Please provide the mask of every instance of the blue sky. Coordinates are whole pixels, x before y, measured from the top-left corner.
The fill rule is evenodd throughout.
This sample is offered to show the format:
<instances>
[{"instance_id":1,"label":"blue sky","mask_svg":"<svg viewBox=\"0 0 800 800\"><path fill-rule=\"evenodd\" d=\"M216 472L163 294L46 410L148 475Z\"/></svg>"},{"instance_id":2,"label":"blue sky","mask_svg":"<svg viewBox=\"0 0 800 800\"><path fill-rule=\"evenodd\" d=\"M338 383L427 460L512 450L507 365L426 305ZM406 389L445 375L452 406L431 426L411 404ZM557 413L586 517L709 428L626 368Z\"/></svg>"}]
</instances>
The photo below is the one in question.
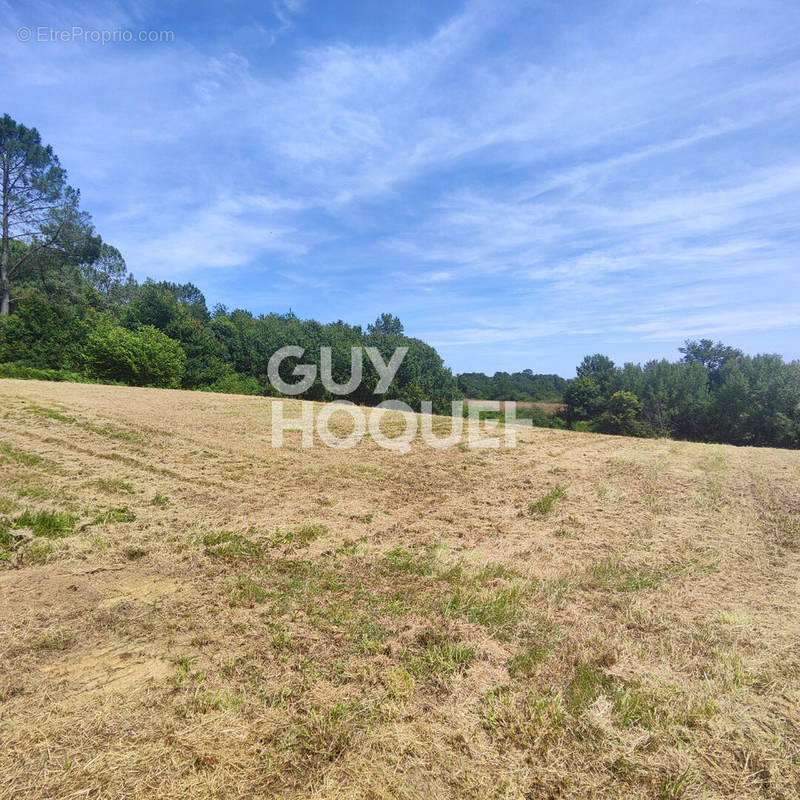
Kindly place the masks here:
<instances>
[{"instance_id":1,"label":"blue sky","mask_svg":"<svg viewBox=\"0 0 800 800\"><path fill-rule=\"evenodd\" d=\"M38 129L59 155L103 238L119 247L136 276L195 282L213 302L260 312L293 310L300 316L365 324L387 309L401 317L408 332L435 345L455 371L533 370L571 375L584 353L604 352L619 362L676 356L682 339L708 335L753 351L800 357L800 8L796 0L755 0L454 2L375 0L345 3L298 0L84 3L0 2L0 111ZM151 44L38 41L38 28L73 29L172 30L175 41ZM33 41L17 41L19 25L33 30Z\"/></svg>"}]
</instances>

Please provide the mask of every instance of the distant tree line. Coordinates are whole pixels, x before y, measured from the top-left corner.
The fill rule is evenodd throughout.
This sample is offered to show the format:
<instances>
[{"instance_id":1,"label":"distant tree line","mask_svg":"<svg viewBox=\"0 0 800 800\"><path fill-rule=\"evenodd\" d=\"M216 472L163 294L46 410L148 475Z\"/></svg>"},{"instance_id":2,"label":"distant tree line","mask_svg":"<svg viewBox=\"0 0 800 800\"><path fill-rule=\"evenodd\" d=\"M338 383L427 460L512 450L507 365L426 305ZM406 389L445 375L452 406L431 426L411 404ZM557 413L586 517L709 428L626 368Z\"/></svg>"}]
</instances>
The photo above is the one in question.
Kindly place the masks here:
<instances>
[{"instance_id":1,"label":"distant tree line","mask_svg":"<svg viewBox=\"0 0 800 800\"><path fill-rule=\"evenodd\" d=\"M567 386L567 380L560 376L552 374L534 374L532 370L526 369L521 372L510 373L497 371L492 377L482 373L462 373L457 376L458 388L465 397L484 400L503 400L545 402L561 402Z\"/></svg>"},{"instance_id":2,"label":"distant tree line","mask_svg":"<svg viewBox=\"0 0 800 800\"><path fill-rule=\"evenodd\" d=\"M654 360L642 365L628 363L619 369L610 358L599 354L585 357L564 394L565 407L561 414L568 425L574 429L635 436L664 436L695 441L793 448L800 447L800 361L785 363L781 356L766 354L750 356L735 348L703 339L685 342L680 361Z\"/></svg>"}]
</instances>

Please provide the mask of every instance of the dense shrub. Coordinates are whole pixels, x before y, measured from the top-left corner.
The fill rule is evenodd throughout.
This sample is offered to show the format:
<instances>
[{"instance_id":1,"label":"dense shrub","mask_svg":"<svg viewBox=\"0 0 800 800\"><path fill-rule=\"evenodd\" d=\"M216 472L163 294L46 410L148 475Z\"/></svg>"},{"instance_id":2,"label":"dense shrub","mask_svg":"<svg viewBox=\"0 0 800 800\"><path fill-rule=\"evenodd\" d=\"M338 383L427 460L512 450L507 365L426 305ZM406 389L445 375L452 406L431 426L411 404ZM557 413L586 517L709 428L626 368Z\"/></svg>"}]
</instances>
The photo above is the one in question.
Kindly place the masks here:
<instances>
[{"instance_id":1,"label":"dense shrub","mask_svg":"<svg viewBox=\"0 0 800 800\"><path fill-rule=\"evenodd\" d=\"M178 388L185 366L185 355L179 344L152 326L143 326L133 331L107 320L95 327L88 336L86 347L86 366L90 375L105 380L120 380L130 385Z\"/></svg>"}]
</instances>

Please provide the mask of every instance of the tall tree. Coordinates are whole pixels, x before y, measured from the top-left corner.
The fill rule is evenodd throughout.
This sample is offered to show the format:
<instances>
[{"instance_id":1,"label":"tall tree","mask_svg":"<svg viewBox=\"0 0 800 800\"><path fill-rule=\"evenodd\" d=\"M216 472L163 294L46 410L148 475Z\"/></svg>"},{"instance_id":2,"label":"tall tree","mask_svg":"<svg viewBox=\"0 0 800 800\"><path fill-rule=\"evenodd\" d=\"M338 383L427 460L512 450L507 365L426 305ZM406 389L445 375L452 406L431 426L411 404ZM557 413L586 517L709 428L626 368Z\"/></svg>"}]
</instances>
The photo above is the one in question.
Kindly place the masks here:
<instances>
[{"instance_id":1,"label":"tall tree","mask_svg":"<svg viewBox=\"0 0 800 800\"><path fill-rule=\"evenodd\" d=\"M0 317L9 314L11 284L24 263L50 248L57 247L65 229L76 218L79 194L66 184L66 175L51 147L43 145L38 130L19 124L6 113L0 120L0 190L3 196L0 211L1 234L0 249ZM13 241L26 244L25 248L12 248Z\"/></svg>"},{"instance_id":2,"label":"tall tree","mask_svg":"<svg viewBox=\"0 0 800 800\"><path fill-rule=\"evenodd\" d=\"M133 277L128 271L125 261L118 249L104 242L99 245L97 257L95 260L85 260L81 265L81 271L84 278L97 293L104 307L124 306L131 298L136 288L136 283Z\"/></svg>"}]
</instances>

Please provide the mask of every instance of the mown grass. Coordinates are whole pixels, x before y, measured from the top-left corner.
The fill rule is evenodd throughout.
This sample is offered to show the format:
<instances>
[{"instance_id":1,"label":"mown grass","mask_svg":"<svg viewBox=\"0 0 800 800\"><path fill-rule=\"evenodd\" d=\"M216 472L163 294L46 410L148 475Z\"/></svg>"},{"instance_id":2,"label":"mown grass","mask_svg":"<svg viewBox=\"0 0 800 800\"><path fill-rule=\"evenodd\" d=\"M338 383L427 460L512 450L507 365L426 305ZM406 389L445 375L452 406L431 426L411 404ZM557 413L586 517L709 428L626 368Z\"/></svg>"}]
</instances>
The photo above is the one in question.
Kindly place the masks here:
<instances>
[{"instance_id":1,"label":"mown grass","mask_svg":"<svg viewBox=\"0 0 800 800\"><path fill-rule=\"evenodd\" d=\"M566 492L562 487L556 486L543 495L537 500L529 504L529 512L544 516L548 515L552 510L556 502L566 498Z\"/></svg>"},{"instance_id":2,"label":"mown grass","mask_svg":"<svg viewBox=\"0 0 800 800\"><path fill-rule=\"evenodd\" d=\"M0 442L0 455L17 462L26 466L35 466L41 464L43 460L40 456L22 451L4 442Z\"/></svg>"},{"instance_id":3,"label":"mown grass","mask_svg":"<svg viewBox=\"0 0 800 800\"><path fill-rule=\"evenodd\" d=\"M12 600L4 611L7 629L24 631L18 653L10 640L0 682L5 727L0 796L77 796L91 787L156 797L309 796L580 797L791 797L799 767L793 747L798 666L788 622L761 600L764 590L776 592L776 608L791 608L793 580L780 534L791 534L798 503L790 456L770 453L770 472L784 487L768 504L746 488L744 468L761 454L731 452L727 503L715 509L686 501L702 445L618 440L646 466L623 472L588 435L574 448L571 433L541 434L535 456L523 440L516 452L470 454L413 452L404 466L375 451L253 453L268 400L240 407L238 401L167 393L202 421L188 444L179 436L186 414L174 423L174 448L159 448L144 434L134 460L117 444L118 471L98 468L100 440L74 426L68 441L47 440L48 466L64 463L38 492L27 464L0 453L9 478L0 526L0 557ZM72 540L12 526L26 503L93 516L135 511L137 525L93 529ZM712 548L726 573L701 572ZM653 504L649 463L659 463L658 502ZM47 738L48 749L30 747L31 724ZM114 755L85 769L81 751ZM568 501L543 481L567 481ZM154 393L149 393L141 430L151 421ZM44 569L12 571L8 565L46 564ZM232 489L229 469L245 476ZM590 487L606 485L601 504ZM52 564L66 550L71 562ZM359 469L358 457L377 465Z\"/></svg>"},{"instance_id":4,"label":"mown grass","mask_svg":"<svg viewBox=\"0 0 800 800\"><path fill-rule=\"evenodd\" d=\"M92 524L96 525L119 524L132 522L136 520L137 516L129 507L111 508L96 516L93 520Z\"/></svg>"},{"instance_id":5,"label":"mown grass","mask_svg":"<svg viewBox=\"0 0 800 800\"><path fill-rule=\"evenodd\" d=\"M257 558L263 556L263 549L258 543L238 534L226 532L207 534L202 537L200 541L204 545L206 554L213 557L229 559L234 558Z\"/></svg>"},{"instance_id":6,"label":"mown grass","mask_svg":"<svg viewBox=\"0 0 800 800\"><path fill-rule=\"evenodd\" d=\"M26 406L26 411L37 416L67 424L107 437L126 441L137 442L141 440L141 435L137 432L122 429L110 423L100 424L78 420L63 413L50 408L34 405Z\"/></svg>"}]
</instances>

